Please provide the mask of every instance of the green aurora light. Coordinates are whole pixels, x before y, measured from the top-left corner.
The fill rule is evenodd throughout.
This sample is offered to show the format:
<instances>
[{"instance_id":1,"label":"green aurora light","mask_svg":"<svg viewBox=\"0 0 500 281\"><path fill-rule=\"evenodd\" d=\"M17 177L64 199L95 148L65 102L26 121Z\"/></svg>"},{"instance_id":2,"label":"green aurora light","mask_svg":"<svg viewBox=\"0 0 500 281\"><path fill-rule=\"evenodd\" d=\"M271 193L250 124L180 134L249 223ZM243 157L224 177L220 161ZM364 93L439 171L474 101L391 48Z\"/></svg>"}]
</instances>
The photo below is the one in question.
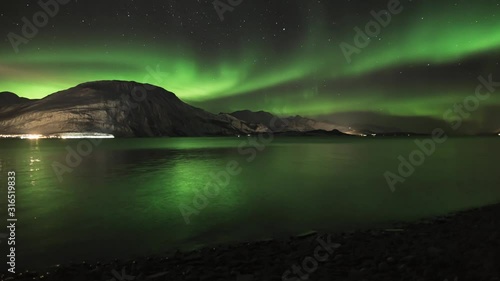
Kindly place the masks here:
<instances>
[{"instance_id":1,"label":"green aurora light","mask_svg":"<svg viewBox=\"0 0 500 281\"><path fill-rule=\"evenodd\" d=\"M285 49L277 49L265 43L254 42L246 43L243 37L235 41L236 48L229 51L220 50L208 56L194 47L195 43L183 38L174 44L136 40L147 44L123 44L119 39L111 40L96 36L89 39L90 47L67 42L55 46L41 39L28 44L19 55L5 48L0 65L0 88L28 98L41 98L49 94L84 82L98 80L127 80L154 84L173 92L187 102L193 102L201 107L220 100L219 107L209 106L213 111L227 111L239 109L266 110L281 114L301 114L311 116L323 115L334 112L363 111L377 110L391 115L440 117L445 110L474 91L477 75L471 75L468 82L459 81L433 84L421 89L400 84L383 89L362 88L365 79L380 72L406 70L409 66L419 68L432 67L445 69L449 65L496 54L500 47L500 21L491 10L499 8L492 0L479 5L463 1L449 10L445 4L437 4L432 10L428 4L413 7L407 2L403 3L404 11L399 15L394 15L391 24L381 30L380 38L372 38L372 42L358 54L353 55L351 65L347 62L339 46L342 41L352 44L355 33L353 26L363 27L371 18L369 13L339 27L333 37L324 17L308 24L311 32L301 35L302 39ZM334 93L340 92L336 84L346 80L353 81L354 86L342 88L340 97ZM487 101L487 105L500 105L500 100L496 97ZM402 91L412 94L398 96ZM422 77L415 76L416 82Z\"/></svg>"}]
</instances>

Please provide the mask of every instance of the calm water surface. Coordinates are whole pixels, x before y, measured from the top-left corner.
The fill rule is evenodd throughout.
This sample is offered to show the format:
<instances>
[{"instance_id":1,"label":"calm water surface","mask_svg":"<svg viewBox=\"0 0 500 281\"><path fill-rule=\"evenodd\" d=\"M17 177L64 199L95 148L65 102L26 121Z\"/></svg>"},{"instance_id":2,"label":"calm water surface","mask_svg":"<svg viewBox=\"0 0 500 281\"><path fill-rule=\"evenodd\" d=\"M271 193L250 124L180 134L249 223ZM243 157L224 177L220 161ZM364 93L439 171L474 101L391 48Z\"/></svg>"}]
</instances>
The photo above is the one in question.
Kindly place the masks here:
<instances>
[{"instance_id":1,"label":"calm water surface","mask_svg":"<svg viewBox=\"0 0 500 281\"><path fill-rule=\"evenodd\" d=\"M67 165L68 149L86 148L77 140L0 140L1 185L2 206L6 205L6 175L11 169L17 173L17 268L33 268L84 260L92 261L154 254L177 248L189 248L208 244L261 239L291 235L311 230L339 230L404 220L410 220L500 202L500 138L456 138L439 145L434 153L405 182L396 186L396 192L391 192L383 175L387 171L397 172L399 155L406 157L416 148L413 138L277 138L260 151L253 148L246 138L159 138L155 139L119 139L102 141L71 171L59 178L53 167L55 162ZM220 189L218 196L209 200L206 207L190 217L190 224L186 223L178 206L193 206L193 198L212 180L212 175L225 170L228 163L237 163L242 173L231 177L228 185ZM6 224L6 211L2 208L0 222ZM6 253L6 242L2 241L0 248Z\"/></svg>"}]
</instances>

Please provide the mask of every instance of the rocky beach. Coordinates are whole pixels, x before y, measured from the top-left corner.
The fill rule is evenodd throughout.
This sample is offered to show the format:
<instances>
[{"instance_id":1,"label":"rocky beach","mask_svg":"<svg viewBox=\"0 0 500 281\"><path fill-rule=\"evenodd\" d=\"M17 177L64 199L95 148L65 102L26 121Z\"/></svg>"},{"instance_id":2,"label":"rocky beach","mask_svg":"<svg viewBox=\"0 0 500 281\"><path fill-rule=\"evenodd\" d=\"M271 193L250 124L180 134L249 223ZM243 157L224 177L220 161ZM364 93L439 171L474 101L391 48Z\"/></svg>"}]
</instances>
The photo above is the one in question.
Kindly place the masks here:
<instances>
[{"instance_id":1,"label":"rocky beach","mask_svg":"<svg viewBox=\"0 0 500 281\"><path fill-rule=\"evenodd\" d=\"M303 280L429 280L449 281L478 280L500 280L500 205L492 205L443 216L421 220L410 223L398 223L388 227L333 233L324 233L316 232L288 239L264 241L207 247L190 252L172 252L161 256L143 257L132 260L117 260L106 263L95 261L58 265L42 271L24 271L13 276L5 274L1 276L1 280L80 280L84 281L115 280L233 280L237 281L268 280L298 281Z\"/></svg>"}]
</instances>

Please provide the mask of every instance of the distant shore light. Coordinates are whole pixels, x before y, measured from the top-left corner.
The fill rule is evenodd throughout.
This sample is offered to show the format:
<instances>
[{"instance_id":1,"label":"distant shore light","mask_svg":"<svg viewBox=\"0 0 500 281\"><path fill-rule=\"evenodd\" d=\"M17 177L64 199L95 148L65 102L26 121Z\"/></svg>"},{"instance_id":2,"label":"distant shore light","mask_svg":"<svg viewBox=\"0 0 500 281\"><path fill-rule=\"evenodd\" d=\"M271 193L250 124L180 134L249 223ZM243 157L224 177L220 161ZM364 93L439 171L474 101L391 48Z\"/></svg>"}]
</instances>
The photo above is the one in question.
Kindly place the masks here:
<instances>
[{"instance_id":1,"label":"distant shore light","mask_svg":"<svg viewBox=\"0 0 500 281\"><path fill-rule=\"evenodd\" d=\"M43 138L45 136L38 134L30 134L26 135L21 135L20 138L23 139L33 139L31 140Z\"/></svg>"},{"instance_id":2,"label":"distant shore light","mask_svg":"<svg viewBox=\"0 0 500 281\"><path fill-rule=\"evenodd\" d=\"M59 138L64 139L111 139L116 138L112 135L106 136L88 136L82 135L84 136L62 136Z\"/></svg>"},{"instance_id":3,"label":"distant shore light","mask_svg":"<svg viewBox=\"0 0 500 281\"><path fill-rule=\"evenodd\" d=\"M110 134L100 133L86 132L82 132L84 133L67 133L59 134L60 139L110 139L115 138L114 135Z\"/></svg>"},{"instance_id":4,"label":"distant shore light","mask_svg":"<svg viewBox=\"0 0 500 281\"><path fill-rule=\"evenodd\" d=\"M35 134L18 134L8 135L0 134L0 138L23 139L33 140L44 139L113 139L116 137L111 134L99 133L88 132L84 133L71 133L53 134L49 135Z\"/></svg>"}]
</instances>

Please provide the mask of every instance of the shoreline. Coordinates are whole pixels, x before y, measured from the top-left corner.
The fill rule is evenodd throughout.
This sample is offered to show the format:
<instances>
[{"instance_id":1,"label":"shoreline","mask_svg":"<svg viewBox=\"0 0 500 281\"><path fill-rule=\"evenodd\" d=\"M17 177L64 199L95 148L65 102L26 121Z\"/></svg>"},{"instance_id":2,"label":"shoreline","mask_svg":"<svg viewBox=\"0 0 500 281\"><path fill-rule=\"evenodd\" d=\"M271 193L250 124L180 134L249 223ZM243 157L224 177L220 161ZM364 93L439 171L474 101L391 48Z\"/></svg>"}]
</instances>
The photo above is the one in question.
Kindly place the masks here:
<instances>
[{"instance_id":1,"label":"shoreline","mask_svg":"<svg viewBox=\"0 0 500 281\"><path fill-rule=\"evenodd\" d=\"M283 239L232 244L207 247L188 252L176 252L166 256L144 257L126 261L116 260L110 263L86 263L55 266L39 272L29 271L15 274L7 273L0 274L0 280L83 280L87 281L110 280L227 280L246 281L283 280L287 281L312 280L324 281L329 280L446 280L450 281L475 280L500 280L500 203L409 223L396 223L390 228L377 228L335 233L314 233Z\"/></svg>"}]
</instances>

